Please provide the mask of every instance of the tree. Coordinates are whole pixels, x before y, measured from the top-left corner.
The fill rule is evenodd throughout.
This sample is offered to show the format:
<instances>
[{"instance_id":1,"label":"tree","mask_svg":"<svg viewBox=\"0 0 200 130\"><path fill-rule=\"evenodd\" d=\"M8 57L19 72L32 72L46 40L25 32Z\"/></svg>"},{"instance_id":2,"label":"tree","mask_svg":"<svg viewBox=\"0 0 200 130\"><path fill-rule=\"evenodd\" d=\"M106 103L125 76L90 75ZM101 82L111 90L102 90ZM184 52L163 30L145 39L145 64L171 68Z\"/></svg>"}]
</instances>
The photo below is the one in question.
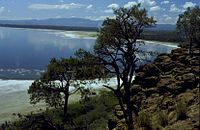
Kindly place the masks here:
<instances>
[{"instance_id":1,"label":"tree","mask_svg":"<svg viewBox=\"0 0 200 130\"><path fill-rule=\"evenodd\" d=\"M67 116L68 104L69 96L81 89L83 89L80 84L75 80L80 78L80 74L78 72L79 65L81 64L79 60L75 58L71 58L58 60L54 58L53 58L47 68L46 72L42 75L40 79L33 82L31 86L29 87L28 92L30 95L30 102L33 104L37 103L41 100L44 100L49 106L57 108L61 106L64 106L63 110L65 118ZM70 86L70 85L75 87L75 89L71 91L69 90Z\"/></svg>"},{"instance_id":2,"label":"tree","mask_svg":"<svg viewBox=\"0 0 200 130\"><path fill-rule=\"evenodd\" d=\"M189 42L189 53L191 54L192 45L194 45L199 46L200 40L200 8L197 6L193 8L189 8L182 14L180 14L178 20L176 24L177 25L177 29L181 36L183 38Z\"/></svg>"},{"instance_id":3,"label":"tree","mask_svg":"<svg viewBox=\"0 0 200 130\"><path fill-rule=\"evenodd\" d=\"M59 107L63 107L63 112L65 117L67 117L69 96L77 92L78 90L81 94L81 97L85 99L86 100L92 93L89 88L85 86L90 83L93 79L98 78L103 78L106 74L102 66L97 65L93 64L96 63L96 59L89 53L81 49L76 52L75 53L75 57L65 58L58 60L54 58L52 59L47 67L47 69L43 74L39 80L35 80L30 87L29 86L28 92L30 95L30 103L35 104L42 100L44 100L49 106L57 108ZM70 91L70 86L74 86L74 89ZM84 79L89 79L87 80Z\"/></svg>"},{"instance_id":4,"label":"tree","mask_svg":"<svg viewBox=\"0 0 200 130\"><path fill-rule=\"evenodd\" d=\"M141 9L139 4L128 9L126 8L121 8L114 10L115 18L107 18L103 23L100 29L98 37L95 45L94 50L95 55L98 60L98 64L103 65L106 70L113 74L117 77L117 87L115 88L105 85L104 86L113 91L118 99L119 103L124 114L125 120L129 130L133 130L133 112L137 115L137 111L134 104L131 100L131 87L135 70L140 59L136 56L141 52L139 45L140 44L137 40L140 36L144 29L145 28L154 25L156 21L152 17L148 17L146 9Z\"/></svg>"}]
</instances>

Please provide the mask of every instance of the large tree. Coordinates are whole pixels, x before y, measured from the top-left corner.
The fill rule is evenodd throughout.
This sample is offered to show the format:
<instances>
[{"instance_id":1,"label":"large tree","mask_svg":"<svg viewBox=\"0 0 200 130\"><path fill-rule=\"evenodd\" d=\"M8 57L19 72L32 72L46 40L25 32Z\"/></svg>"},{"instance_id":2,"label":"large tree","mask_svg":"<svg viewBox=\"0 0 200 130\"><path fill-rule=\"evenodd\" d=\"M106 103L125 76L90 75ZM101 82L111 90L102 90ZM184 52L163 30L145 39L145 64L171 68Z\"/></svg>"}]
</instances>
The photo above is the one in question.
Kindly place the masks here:
<instances>
[{"instance_id":1,"label":"large tree","mask_svg":"<svg viewBox=\"0 0 200 130\"><path fill-rule=\"evenodd\" d=\"M180 14L178 20L176 24L177 25L177 29L183 39L184 38L188 43L189 41L189 52L191 55L191 51L192 45L199 46L200 44L200 8L197 6L193 8L189 8L182 14Z\"/></svg>"},{"instance_id":2,"label":"large tree","mask_svg":"<svg viewBox=\"0 0 200 130\"><path fill-rule=\"evenodd\" d=\"M103 23L100 29L98 37L94 48L94 52L100 64L112 74L114 74L117 78L117 87L115 88L105 85L103 85L113 91L118 99L119 103L124 114L125 119L128 129L132 130L134 128L133 123L133 113L138 114L135 108L134 103L131 99L131 89L133 78L137 64L140 59L138 56L141 51L139 47L139 42L136 41L139 39L141 34L145 28L154 25L156 21L152 17L148 17L146 10L141 8L139 4L128 9L124 8L114 9L115 18L107 18Z\"/></svg>"}]
</instances>

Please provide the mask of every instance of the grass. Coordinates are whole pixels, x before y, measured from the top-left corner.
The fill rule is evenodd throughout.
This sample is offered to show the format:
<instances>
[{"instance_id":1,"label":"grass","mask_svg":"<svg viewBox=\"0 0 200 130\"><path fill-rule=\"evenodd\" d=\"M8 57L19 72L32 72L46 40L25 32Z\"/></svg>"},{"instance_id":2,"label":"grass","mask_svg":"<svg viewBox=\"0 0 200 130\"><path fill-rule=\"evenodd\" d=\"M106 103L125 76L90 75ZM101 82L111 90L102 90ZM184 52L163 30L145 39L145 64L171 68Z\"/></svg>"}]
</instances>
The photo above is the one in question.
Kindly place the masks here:
<instances>
[{"instance_id":1,"label":"grass","mask_svg":"<svg viewBox=\"0 0 200 130\"><path fill-rule=\"evenodd\" d=\"M166 111L160 111L159 113L158 111L157 120L159 125L163 127L167 126L169 123L169 121L168 116Z\"/></svg>"},{"instance_id":2,"label":"grass","mask_svg":"<svg viewBox=\"0 0 200 130\"><path fill-rule=\"evenodd\" d=\"M147 112L141 111L143 112L140 112L138 117L136 117L136 123L138 127L140 127L144 128L148 130L152 130L152 122L150 117L151 117Z\"/></svg>"},{"instance_id":3,"label":"grass","mask_svg":"<svg viewBox=\"0 0 200 130\"><path fill-rule=\"evenodd\" d=\"M176 108L177 120L183 120L187 118L187 105L185 101L184 100L180 100L178 103L177 101Z\"/></svg>"}]
</instances>

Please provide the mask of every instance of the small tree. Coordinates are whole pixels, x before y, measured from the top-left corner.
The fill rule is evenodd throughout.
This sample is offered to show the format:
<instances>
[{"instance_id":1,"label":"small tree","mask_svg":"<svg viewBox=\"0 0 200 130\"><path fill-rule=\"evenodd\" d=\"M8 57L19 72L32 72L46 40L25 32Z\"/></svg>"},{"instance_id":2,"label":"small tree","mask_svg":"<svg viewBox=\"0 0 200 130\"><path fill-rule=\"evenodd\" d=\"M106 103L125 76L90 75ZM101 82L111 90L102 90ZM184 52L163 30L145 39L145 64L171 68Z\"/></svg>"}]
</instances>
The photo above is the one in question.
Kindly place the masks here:
<instances>
[{"instance_id":1,"label":"small tree","mask_svg":"<svg viewBox=\"0 0 200 130\"><path fill-rule=\"evenodd\" d=\"M44 100L49 106L57 108L61 106L64 106L63 110L65 118L67 116L68 104L68 100L70 95L81 89L81 85L74 80L79 78L77 69L78 71L78 66L80 65L80 61L74 58L64 59L58 60L54 58L53 58L47 68L46 72L42 75L40 79L33 82L31 86L29 87L28 92L30 95L30 101L33 105L41 100ZM69 89L70 85L74 86L76 88L72 91L69 90Z\"/></svg>"},{"instance_id":2,"label":"small tree","mask_svg":"<svg viewBox=\"0 0 200 130\"><path fill-rule=\"evenodd\" d=\"M196 44L194 45L199 46L200 40L200 11L199 7L194 7L196 8L188 8L183 14L179 15L178 22L177 20L176 26L177 24L177 29L181 36L183 38L189 42L189 54L191 54L191 49L193 44Z\"/></svg>"},{"instance_id":3,"label":"small tree","mask_svg":"<svg viewBox=\"0 0 200 130\"><path fill-rule=\"evenodd\" d=\"M78 91L82 92L81 93L82 98L86 99L92 94L86 86L88 84L94 79L97 78L103 78L106 74L102 66L97 65L93 64L96 63L96 59L89 53L81 49L76 52L75 53L75 57L72 58L72 57L64 59L58 60L54 58L50 61L50 63L47 68L46 72L42 75L40 79L33 82L31 86L29 87L28 92L30 95L30 102L33 104L38 103L40 100L44 100L49 106L57 108L59 107L63 107L64 116L66 117L67 116L68 108L68 104L69 96L77 92ZM74 86L74 89L70 91L70 86ZM84 80L88 78L88 81Z\"/></svg>"},{"instance_id":4,"label":"small tree","mask_svg":"<svg viewBox=\"0 0 200 130\"><path fill-rule=\"evenodd\" d=\"M140 60L137 56L140 53L139 44L137 41L146 26L147 27L154 25L156 21L152 17L148 17L146 9L141 9L139 4L129 9L125 8L121 8L114 10L115 18L107 18L103 23L101 28L95 45L94 50L96 56L99 61L99 64L105 66L103 67L109 71L109 73L114 74L117 78L117 89L109 86L104 86L108 88L113 91L118 99L119 103L124 114L125 120L129 130L133 130L133 113L137 114L134 104L131 100L131 88L133 77L136 67L137 62Z\"/></svg>"}]
</instances>

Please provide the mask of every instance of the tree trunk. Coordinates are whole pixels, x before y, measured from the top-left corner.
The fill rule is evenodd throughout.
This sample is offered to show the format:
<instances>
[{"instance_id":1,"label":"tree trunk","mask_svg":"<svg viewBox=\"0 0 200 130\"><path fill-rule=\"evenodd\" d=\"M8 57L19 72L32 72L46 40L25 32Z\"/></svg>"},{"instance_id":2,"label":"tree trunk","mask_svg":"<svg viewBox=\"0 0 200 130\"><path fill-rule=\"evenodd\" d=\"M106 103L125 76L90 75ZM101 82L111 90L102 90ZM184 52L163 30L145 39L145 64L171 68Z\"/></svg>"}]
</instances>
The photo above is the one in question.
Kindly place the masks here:
<instances>
[{"instance_id":1,"label":"tree trunk","mask_svg":"<svg viewBox=\"0 0 200 130\"><path fill-rule=\"evenodd\" d=\"M189 49L189 55L191 55L192 51L192 38L190 38Z\"/></svg>"},{"instance_id":2,"label":"tree trunk","mask_svg":"<svg viewBox=\"0 0 200 130\"><path fill-rule=\"evenodd\" d=\"M131 102L131 98L130 87L131 85L127 82L126 82L124 87L125 89L125 103L127 107L127 119L129 120L126 121L128 128L128 130L134 130L133 121L133 104Z\"/></svg>"},{"instance_id":3,"label":"tree trunk","mask_svg":"<svg viewBox=\"0 0 200 130\"><path fill-rule=\"evenodd\" d=\"M134 129L133 122L133 108L132 104L130 100L130 95L129 98L126 105L127 105L127 109L128 119L127 123L128 127L128 130L133 130Z\"/></svg>"},{"instance_id":4,"label":"tree trunk","mask_svg":"<svg viewBox=\"0 0 200 130\"><path fill-rule=\"evenodd\" d=\"M65 93L64 106L64 117L67 117L68 108L68 104L69 94L67 93Z\"/></svg>"}]
</instances>

